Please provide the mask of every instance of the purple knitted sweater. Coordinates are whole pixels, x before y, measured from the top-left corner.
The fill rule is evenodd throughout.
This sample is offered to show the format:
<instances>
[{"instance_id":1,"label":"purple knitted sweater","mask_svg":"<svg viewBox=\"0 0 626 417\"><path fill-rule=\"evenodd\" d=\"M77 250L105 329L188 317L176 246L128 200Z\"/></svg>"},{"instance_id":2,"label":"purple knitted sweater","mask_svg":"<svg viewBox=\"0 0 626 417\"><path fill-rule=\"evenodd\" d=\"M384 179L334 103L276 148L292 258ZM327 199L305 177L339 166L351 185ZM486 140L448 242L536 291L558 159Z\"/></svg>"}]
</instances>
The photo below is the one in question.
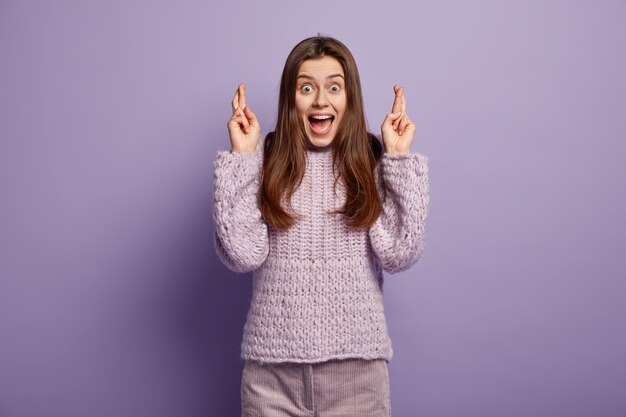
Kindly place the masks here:
<instances>
[{"instance_id":1,"label":"purple knitted sweater","mask_svg":"<svg viewBox=\"0 0 626 417\"><path fill-rule=\"evenodd\" d=\"M346 195L342 180L337 183L336 194L333 190L332 147L307 151L306 170L301 184L292 197L292 206L303 218L285 232L268 226L262 221L257 199L260 182L264 139L261 139L255 152L240 153L229 151L219 151L214 162L215 193L214 198L215 244L218 256L229 269L238 272L253 271L253 294L244 330L241 352L242 359L266 362L288 362L311 363L344 358L384 359L390 362L393 352L387 329L383 301L383 270L392 273L406 270L418 260L424 249L424 229L429 207L428 158L418 153L389 155L384 153L376 169L376 182L383 207L382 214L369 229L357 229L345 225L341 215L326 214L344 205Z\"/></svg>"}]
</instances>

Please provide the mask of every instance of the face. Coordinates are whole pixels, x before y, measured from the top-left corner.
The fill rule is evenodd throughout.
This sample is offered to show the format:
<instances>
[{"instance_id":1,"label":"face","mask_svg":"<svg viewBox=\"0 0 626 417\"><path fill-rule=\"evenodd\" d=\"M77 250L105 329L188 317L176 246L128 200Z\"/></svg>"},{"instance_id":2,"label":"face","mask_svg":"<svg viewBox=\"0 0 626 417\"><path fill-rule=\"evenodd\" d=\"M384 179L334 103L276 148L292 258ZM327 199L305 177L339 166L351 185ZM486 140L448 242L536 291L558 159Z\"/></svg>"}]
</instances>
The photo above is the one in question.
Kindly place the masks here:
<instances>
[{"instance_id":1,"label":"face","mask_svg":"<svg viewBox=\"0 0 626 417\"><path fill-rule=\"evenodd\" d=\"M295 101L298 114L302 118L309 141L316 147L326 147L333 141L339 124L346 110L347 100L345 89L345 77L343 69L339 61L331 56L325 56L320 58L307 60L302 63L297 77Z\"/></svg>"}]
</instances>

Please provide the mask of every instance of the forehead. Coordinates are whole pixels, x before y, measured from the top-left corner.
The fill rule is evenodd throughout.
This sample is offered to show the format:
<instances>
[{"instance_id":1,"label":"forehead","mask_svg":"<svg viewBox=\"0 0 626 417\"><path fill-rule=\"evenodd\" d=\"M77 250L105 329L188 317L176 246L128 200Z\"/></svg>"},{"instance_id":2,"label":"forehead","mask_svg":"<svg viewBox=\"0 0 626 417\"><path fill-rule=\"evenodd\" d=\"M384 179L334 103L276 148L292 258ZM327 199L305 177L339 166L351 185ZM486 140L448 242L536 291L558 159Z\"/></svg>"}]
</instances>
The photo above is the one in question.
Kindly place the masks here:
<instances>
[{"instance_id":1,"label":"forehead","mask_svg":"<svg viewBox=\"0 0 626 417\"><path fill-rule=\"evenodd\" d=\"M339 74L345 77L343 69L340 63L336 58L328 56L324 56L320 58L309 59L303 62L299 70L298 75L306 75L318 78L325 78L330 75Z\"/></svg>"}]
</instances>

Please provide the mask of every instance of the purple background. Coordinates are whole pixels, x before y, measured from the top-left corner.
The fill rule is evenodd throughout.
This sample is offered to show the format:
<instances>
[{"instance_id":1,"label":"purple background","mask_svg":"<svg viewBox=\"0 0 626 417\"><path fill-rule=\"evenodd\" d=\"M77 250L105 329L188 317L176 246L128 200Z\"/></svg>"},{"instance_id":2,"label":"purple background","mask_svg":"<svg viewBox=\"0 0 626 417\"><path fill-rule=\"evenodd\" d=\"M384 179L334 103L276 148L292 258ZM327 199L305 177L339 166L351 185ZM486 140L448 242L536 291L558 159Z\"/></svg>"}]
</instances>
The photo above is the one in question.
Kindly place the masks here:
<instances>
[{"instance_id":1,"label":"purple background","mask_svg":"<svg viewBox=\"0 0 626 417\"><path fill-rule=\"evenodd\" d=\"M626 4L622 1L447 1L327 2L307 2L19 1L2 0L0 12L0 417L50 416L234 416L239 414L240 342L251 291L251 275L230 273L217 259L212 242L213 161L216 151L230 148L226 127L236 83L248 83L249 102L267 133L275 122L278 83L286 55L297 42L319 32L337 37L350 47L360 68L369 127L376 133L392 102L395 81L406 87L409 114L418 126L413 149L430 157L431 207L424 257L410 271L387 277L384 296L395 355L390 366L393 411L396 416L451 417L622 417L626 415L625 254L626 54Z\"/></svg>"}]
</instances>

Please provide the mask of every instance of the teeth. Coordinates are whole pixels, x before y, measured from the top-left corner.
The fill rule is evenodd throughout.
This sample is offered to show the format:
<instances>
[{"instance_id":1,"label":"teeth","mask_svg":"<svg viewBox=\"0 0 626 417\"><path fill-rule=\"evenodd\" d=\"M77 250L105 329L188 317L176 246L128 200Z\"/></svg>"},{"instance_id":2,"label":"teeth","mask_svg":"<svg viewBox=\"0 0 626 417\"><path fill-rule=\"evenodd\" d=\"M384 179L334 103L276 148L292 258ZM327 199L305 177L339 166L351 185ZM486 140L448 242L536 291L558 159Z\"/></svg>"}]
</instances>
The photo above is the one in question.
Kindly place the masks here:
<instances>
[{"instance_id":1,"label":"teeth","mask_svg":"<svg viewBox=\"0 0 626 417\"><path fill-rule=\"evenodd\" d=\"M322 120L327 119L333 117L329 115L312 115L311 117L315 119Z\"/></svg>"}]
</instances>

